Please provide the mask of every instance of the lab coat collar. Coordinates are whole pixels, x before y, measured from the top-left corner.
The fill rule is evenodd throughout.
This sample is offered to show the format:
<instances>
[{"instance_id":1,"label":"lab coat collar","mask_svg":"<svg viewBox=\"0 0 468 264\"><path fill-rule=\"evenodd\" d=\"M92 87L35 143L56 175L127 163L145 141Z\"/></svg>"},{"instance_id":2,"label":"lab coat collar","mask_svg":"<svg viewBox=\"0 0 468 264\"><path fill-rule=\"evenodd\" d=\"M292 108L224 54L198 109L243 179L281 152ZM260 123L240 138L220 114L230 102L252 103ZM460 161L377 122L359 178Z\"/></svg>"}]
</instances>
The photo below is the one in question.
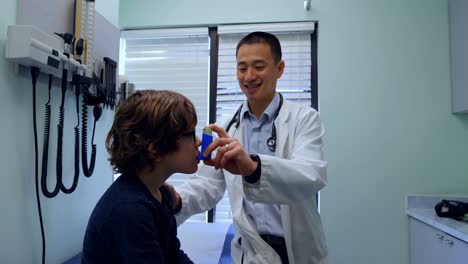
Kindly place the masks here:
<instances>
[{"instance_id":1,"label":"lab coat collar","mask_svg":"<svg viewBox=\"0 0 468 264\"><path fill-rule=\"evenodd\" d=\"M275 152L275 156L282 157L286 143L288 142L289 134L293 131L288 131L289 127L287 124L291 117L290 109L290 105L288 101L284 98L282 107L276 120L275 121L276 130L277 134L277 147ZM242 139L241 133L244 121L244 114L242 114L240 116L240 125L238 129L230 129L235 132L230 132L230 136L235 136L239 140L241 144L243 144ZM247 104L247 100L245 100L243 104L243 109L248 109ZM275 97L273 97L278 99L277 106L279 103L279 95L280 94L276 93ZM273 112L276 111L276 107L273 107ZM270 105L274 105L274 99ZM242 110L245 114L246 110Z\"/></svg>"},{"instance_id":2,"label":"lab coat collar","mask_svg":"<svg viewBox=\"0 0 468 264\"><path fill-rule=\"evenodd\" d=\"M262 114L259 119L261 120L263 115L266 115L268 120L269 121L273 119L280 102L280 97L278 93L276 92L272 100ZM246 98L243 103L242 106L242 113L241 113L243 117L250 115L254 116L254 115L250 110L248 106L248 102Z\"/></svg>"}]
</instances>

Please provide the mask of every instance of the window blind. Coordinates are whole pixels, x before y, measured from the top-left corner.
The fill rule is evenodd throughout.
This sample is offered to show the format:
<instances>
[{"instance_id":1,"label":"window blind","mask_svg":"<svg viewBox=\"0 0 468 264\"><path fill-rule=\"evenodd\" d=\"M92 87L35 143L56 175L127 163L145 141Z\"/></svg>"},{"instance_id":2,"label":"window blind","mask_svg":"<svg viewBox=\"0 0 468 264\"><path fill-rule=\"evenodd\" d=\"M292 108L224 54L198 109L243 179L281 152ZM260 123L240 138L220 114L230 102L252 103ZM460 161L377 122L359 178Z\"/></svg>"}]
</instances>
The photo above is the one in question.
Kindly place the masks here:
<instances>
[{"instance_id":1,"label":"window blind","mask_svg":"<svg viewBox=\"0 0 468 264\"><path fill-rule=\"evenodd\" d=\"M198 118L196 132L200 134L203 127L208 124L209 66L209 37L207 28L189 28L185 29L167 29L122 31L121 38L121 71L131 83L135 84L135 90L151 89L160 90L171 90L181 93L190 99L195 106ZM176 187L188 179L191 175L181 174L175 174L169 178L168 182ZM206 213L192 216L188 221L206 221Z\"/></svg>"},{"instance_id":2,"label":"window blind","mask_svg":"<svg viewBox=\"0 0 468 264\"><path fill-rule=\"evenodd\" d=\"M236 47L241 38L253 31L263 31L271 33L278 37L282 48L282 58L285 62L285 69L283 74L277 83L277 91L283 94L284 98L293 101L306 105L311 105L311 73L312 69L311 40L311 35L314 30L314 22L307 23L281 23L265 24L222 26L218 27L219 41L218 76L216 106L216 117L218 121L232 117L234 113L245 99L244 95L239 87L236 75L237 66L236 59ZM216 221L224 222L228 222L232 221L231 211L227 193L219 203L216 208Z\"/></svg>"}]
</instances>

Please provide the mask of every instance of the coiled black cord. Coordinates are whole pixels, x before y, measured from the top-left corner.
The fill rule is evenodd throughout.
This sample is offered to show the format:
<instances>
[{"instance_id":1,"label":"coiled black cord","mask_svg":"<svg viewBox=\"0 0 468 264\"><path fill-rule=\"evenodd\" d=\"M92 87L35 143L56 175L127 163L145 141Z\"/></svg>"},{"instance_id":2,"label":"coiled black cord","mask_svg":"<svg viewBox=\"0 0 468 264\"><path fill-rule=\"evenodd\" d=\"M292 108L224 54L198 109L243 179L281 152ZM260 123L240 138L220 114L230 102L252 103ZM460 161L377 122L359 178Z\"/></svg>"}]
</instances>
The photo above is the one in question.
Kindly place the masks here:
<instances>
[{"instance_id":1,"label":"coiled black cord","mask_svg":"<svg viewBox=\"0 0 468 264\"><path fill-rule=\"evenodd\" d=\"M92 148L90 165L88 168L87 153L87 133L88 106L85 98L83 96L82 105L82 142L81 140L82 148L82 166L83 172L86 177L90 177L93 173L95 165L96 155L97 146L94 143L94 131L96 122L96 118L94 122L93 134L91 144L91 148Z\"/></svg>"},{"instance_id":2,"label":"coiled black cord","mask_svg":"<svg viewBox=\"0 0 468 264\"><path fill-rule=\"evenodd\" d=\"M58 137L57 142L57 148L56 165L57 183L58 187L60 187L62 182L62 175L63 169L62 165L63 161L63 141L64 119L64 115L65 109L64 109L67 84L68 71L64 66L62 73L62 82L61 86L62 90L62 95L60 109L59 123L57 126L58 131L57 134Z\"/></svg>"},{"instance_id":3,"label":"coiled black cord","mask_svg":"<svg viewBox=\"0 0 468 264\"><path fill-rule=\"evenodd\" d=\"M67 82L68 70L64 67L62 71L62 78L61 83L62 95L60 108L59 119L59 123L57 126L57 147L56 168L56 172L57 180L54 188L52 192L49 191L47 185L47 157L44 165L44 157L43 160L42 175L41 180L41 184L43 195L48 198L52 198L56 196L59 192L62 185L62 164L63 142L64 115L65 110L64 107L65 101L65 97L67 86ZM47 151L48 149L48 143L47 145ZM46 156L48 153L46 151ZM48 136L46 139L48 140Z\"/></svg>"},{"instance_id":4,"label":"coiled black cord","mask_svg":"<svg viewBox=\"0 0 468 264\"><path fill-rule=\"evenodd\" d=\"M42 246L42 264L45 264L45 258L46 246L44 228L42 213L39 192L39 188L38 155L38 145L37 132L36 109L36 87L37 79L40 73L40 69L36 67L31 67L31 71L33 91L33 123L34 135L35 157L35 182L36 198L39 217L40 226L41 230Z\"/></svg>"},{"instance_id":5,"label":"coiled black cord","mask_svg":"<svg viewBox=\"0 0 468 264\"><path fill-rule=\"evenodd\" d=\"M46 181L47 174L48 168L48 162L49 140L50 131L51 117L51 107L50 103L51 97L51 91L53 75L49 74L48 98L48 100L45 106L45 117L44 138L43 146L42 161L41 180L41 184L43 184L42 181ZM51 195L53 194L52 192Z\"/></svg>"},{"instance_id":6,"label":"coiled black cord","mask_svg":"<svg viewBox=\"0 0 468 264\"><path fill-rule=\"evenodd\" d=\"M80 96L79 76L75 74L73 78L73 83L75 86L75 98L77 117L77 124L74 128L75 142L74 154L75 158L74 163L74 174L72 186L68 189L64 186L63 182L62 180L60 188L64 193L68 194L72 193L76 188L78 183L80 170L79 165L79 151L80 147L79 140L80 136L79 129L80 122L79 111L79 94Z\"/></svg>"},{"instance_id":7,"label":"coiled black cord","mask_svg":"<svg viewBox=\"0 0 468 264\"><path fill-rule=\"evenodd\" d=\"M68 71L63 68L62 75L62 99L60 107L58 130L57 143L56 172L57 181L54 189L51 193L48 189L47 184L48 158L49 142L51 116L50 93L53 75L49 75L49 100L46 105L46 121L44 133L44 141L42 163L42 168L41 185L44 196L51 198L55 197L61 191L67 194L72 193L77 188L80 170L79 167L79 147L80 149L79 139L79 87L77 88L76 95L77 99L76 104L78 124L74 127L75 141L75 162L74 175L72 185L70 188L66 188L63 182L63 169L62 171L63 155L64 113L65 95L67 87L67 77Z\"/></svg>"}]
</instances>

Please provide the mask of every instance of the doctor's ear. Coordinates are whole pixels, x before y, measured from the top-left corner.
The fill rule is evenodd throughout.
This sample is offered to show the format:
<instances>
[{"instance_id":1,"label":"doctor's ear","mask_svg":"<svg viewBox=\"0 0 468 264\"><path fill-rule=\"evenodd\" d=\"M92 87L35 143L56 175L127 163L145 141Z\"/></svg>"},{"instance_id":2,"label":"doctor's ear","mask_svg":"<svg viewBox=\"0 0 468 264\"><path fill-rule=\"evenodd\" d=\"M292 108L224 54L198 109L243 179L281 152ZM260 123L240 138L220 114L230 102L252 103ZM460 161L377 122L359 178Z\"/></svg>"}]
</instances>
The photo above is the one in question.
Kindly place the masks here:
<instances>
[{"instance_id":1,"label":"doctor's ear","mask_svg":"<svg viewBox=\"0 0 468 264\"><path fill-rule=\"evenodd\" d=\"M277 64L278 70L277 79L279 79L282 75L284 71L285 65L285 64L284 60L282 60Z\"/></svg>"},{"instance_id":2,"label":"doctor's ear","mask_svg":"<svg viewBox=\"0 0 468 264\"><path fill-rule=\"evenodd\" d=\"M148 150L150 158L155 161L157 162L161 161L163 156L160 153L156 148L155 144L154 143L150 143L149 147L148 145Z\"/></svg>"}]
</instances>

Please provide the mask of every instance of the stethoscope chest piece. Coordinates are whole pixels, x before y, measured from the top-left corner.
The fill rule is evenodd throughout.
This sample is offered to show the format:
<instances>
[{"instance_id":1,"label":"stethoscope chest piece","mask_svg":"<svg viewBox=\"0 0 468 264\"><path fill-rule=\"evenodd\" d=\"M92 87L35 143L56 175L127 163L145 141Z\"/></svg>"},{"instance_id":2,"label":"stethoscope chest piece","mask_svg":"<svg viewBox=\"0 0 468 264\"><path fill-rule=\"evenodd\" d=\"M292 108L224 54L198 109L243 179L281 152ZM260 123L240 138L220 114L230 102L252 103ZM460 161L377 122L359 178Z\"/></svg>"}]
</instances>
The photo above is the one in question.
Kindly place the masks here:
<instances>
[{"instance_id":1,"label":"stethoscope chest piece","mask_svg":"<svg viewBox=\"0 0 468 264\"><path fill-rule=\"evenodd\" d=\"M276 137L270 137L267 141L267 145L270 151L275 152L276 146Z\"/></svg>"},{"instance_id":2,"label":"stethoscope chest piece","mask_svg":"<svg viewBox=\"0 0 468 264\"><path fill-rule=\"evenodd\" d=\"M271 134L271 137L267 139L267 145L270 151L275 152L276 148L277 139L276 134L276 127L274 123L279 114L280 111L283 103L283 97L281 93L279 95L280 97L280 101L277 109L274 116ZM226 131L229 132L229 130L234 123L235 125L236 130L239 126L240 120L240 115L242 108L242 103L241 105L231 120L228 124Z\"/></svg>"}]
</instances>

